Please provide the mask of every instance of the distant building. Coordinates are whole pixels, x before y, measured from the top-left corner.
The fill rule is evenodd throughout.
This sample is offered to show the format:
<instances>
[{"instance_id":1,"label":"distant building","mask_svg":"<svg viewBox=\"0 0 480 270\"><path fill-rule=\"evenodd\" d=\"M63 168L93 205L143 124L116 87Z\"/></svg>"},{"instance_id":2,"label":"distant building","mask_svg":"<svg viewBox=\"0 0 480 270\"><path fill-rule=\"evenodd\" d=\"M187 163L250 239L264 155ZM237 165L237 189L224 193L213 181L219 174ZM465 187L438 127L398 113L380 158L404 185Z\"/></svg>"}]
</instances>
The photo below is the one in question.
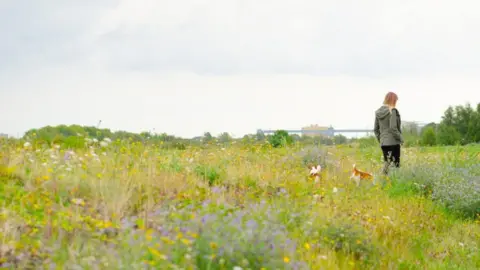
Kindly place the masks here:
<instances>
[{"instance_id":1,"label":"distant building","mask_svg":"<svg viewBox=\"0 0 480 270\"><path fill-rule=\"evenodd\" d=\"M304 126L301 130L301 134L307 136L311 137L320 136L325 136L329 137L334 135L334 129L331 127L320 126L317 124L313 125L312 125L305 127Z\"/></svg>"},{"instance_id":2,"label":"distant building","mask_svg":"<svg viewBox=\"0 0 480 270\"><path fill-rule=\"evenodd\" d=\"M9 136L7 134L1 133L0 134L0 138L8 138Z\"/></svg>"}]
</instances>

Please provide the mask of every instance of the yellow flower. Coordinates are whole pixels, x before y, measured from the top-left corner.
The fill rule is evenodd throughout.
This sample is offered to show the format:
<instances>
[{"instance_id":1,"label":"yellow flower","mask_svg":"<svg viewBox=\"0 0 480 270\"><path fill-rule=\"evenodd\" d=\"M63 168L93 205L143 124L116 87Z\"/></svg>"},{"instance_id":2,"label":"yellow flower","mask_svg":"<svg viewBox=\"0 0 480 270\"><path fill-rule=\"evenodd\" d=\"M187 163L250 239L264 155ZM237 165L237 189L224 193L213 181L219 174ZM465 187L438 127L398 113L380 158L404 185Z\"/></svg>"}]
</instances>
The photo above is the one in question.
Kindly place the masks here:
<instances>
[{"instance_id":1,"label":"yellow flower","mask_svg":"<svg viewBox=\"0 0 480 270\"><path fill-rule=\"evenodd\" d=\"M157 249L149 248L150 253L154 256L159 258L163 260L166 260L167 258L164 254L160 253Z\"/></svg>"},{"instance_id":2,"label":"yellow flower","mask_svg":"<svg viewBox=\"0 0 480 270\"><path fill-rule=\"evenodd\" d=\"M189 232L189 234L192 238L196 238L199 236L195 233Z\"/></svg>"},{"instance_id":3,"label":"yellow flower","mask_svg":"<svg viewBox=\"0 0 480 270\"><path fill-rule=\"evenodd\" d=\"M146 238L148 241L152 240L153 229L148 229L146 232Z\"/></svg>"},{"instance_id":4,"label":"yellow flower","mask_svg":"<svg viewBox=\"0 0 480 270\"><path fill-rule=\"evenodd\" d=\"M213 242L212 243L211 241L210 246L212 249L216 249L217 248L217 244Z\"/></svg>"},{"instance_id":5,"label":"yellow flower","mask_svg":"<svg viewBox=\"0 0 480 270\"><path fill-rule=\"evenodd\" d=\"M307 250L310 250L310 246L309 243L305 243L304 246Z\"/></svg>"},{"instance_id":6,"label":"yellow flower","mask_svg":"<svg viewBox=\"0 0 480 270\"><path fill-rule=\"evenodd\" d=\"M283 258L283 260L285 263L289 263L290 262L290 258L286 256Z\"/></svg>"}]
</instances>

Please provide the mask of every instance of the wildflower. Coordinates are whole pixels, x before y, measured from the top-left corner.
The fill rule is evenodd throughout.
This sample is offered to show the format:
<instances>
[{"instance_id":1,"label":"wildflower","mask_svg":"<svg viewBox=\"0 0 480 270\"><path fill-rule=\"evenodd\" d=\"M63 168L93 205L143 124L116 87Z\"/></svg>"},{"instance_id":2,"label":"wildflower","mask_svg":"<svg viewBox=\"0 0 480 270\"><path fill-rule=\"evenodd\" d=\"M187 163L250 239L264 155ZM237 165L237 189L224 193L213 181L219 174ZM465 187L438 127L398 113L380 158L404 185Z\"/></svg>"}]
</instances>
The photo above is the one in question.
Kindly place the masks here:
<instances>
[{"instance_id":1,"label":"wildflower","mask_svg":"<svg viewBox=\"0 0 480 270\"><path fill-rule=\"evenodd\" d=\"M285 263L289 263L290 262L290 258L286 256L283 258L283 260Z\"/></svg>"},{"instance_id":2,"label":"wildflower","mask_svg":"<svg viewBox=\"0 0 480 270\"><path fill-rule=\"evenodd\" d=\"M338 191L338 190L335 186L333 189L333 193L337 193Z\"/></svg>"},{"instance_id":3,"label":"wildflower","mask_svg":"<svg viewBox=\"0 0 480 270\"><path fill-rule=\"evenodd\" d=\"M29 142L25 142L24 144L24 148L30 148L31 147L31 143Z\"/></svg>"},{"instance_id":4,"label":"wildflower","mask_svg":"<svg viewBox=\"0 0 480 270\"><path fill-rule=\"evenodd\" d=\"M304 245L305 249L310 250L310 248L311 248L309 243L305 243Z\"/></svg>"},{"instance_id":5,"label":"wildflower","mask_svg":"<svg viewBox=\"0 0 480 270\"><path fill-rule=\"evenodd\" d=\"M243 270L243 268L239 266L235 266L234 265L233 270Z\"/></svg>"},{"instance_id":6,"label":"wildflower","mask_svg":"<svg viewBox=\"0 0 480 270\"><path fill-rule=\"evenodd\" d=\"M71 200L73 204L77 205L84 206L85 204L84 200L80 198L75 198Z\"/></svg>"},{"instance_id":7,"label":"wildflower","mask_svg":"<svg viewBox=\"0 0 480 270\"><path fill-rule=\"evenodd\" d=\"M158 251L157 249L149 248L150 253L156 257L161 258L159 259L165 260L167 259L166 255L163 254Z\"/></svg>"},{"instance_id":8,"label":"wildflower","mask_svg":"<svg viewBox=\"0 0 480 270\"><path fill-rule=\"evenodd\" d=\"M216 249L217 248L217 244L213 242L212 243L211 241L210 246L212 249Z\"/></svg>"}]
</instances>

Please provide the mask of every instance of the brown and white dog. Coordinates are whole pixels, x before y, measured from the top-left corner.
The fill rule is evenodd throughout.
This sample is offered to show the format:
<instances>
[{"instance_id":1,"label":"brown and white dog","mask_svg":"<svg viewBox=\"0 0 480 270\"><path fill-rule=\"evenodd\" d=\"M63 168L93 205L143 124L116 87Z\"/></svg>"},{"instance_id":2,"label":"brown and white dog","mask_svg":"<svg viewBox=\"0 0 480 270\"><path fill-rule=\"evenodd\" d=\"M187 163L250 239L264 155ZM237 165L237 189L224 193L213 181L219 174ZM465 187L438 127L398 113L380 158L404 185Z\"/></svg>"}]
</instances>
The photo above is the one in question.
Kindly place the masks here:
<instances>
[{"instance_id":1,"label":"brown and white dog","mask_svg":"<svg viewBox=\"0 0 480 270\"><path fill-rule=\"evenodd\" d=\"M351 179L355 181L357 185L357 188L360 184L360 181L363 180L368 180L372 181L373 184L375 184L374 177L371 173L361 171L356 168L356 164L353 164L353 169L350 178Z\"/></svg>"},{"instance_id":2,"label":"brown and white dog","mask_svg":"<svg viewBox=\"0 0 480 270\"><path fill-rule=\"evenodd\" d=\"M309 167L310 171L310 177L314 177L315 178L314 182L317 183L320 181L321 171L322 167L319 165L315 166L313 166Z\"/></svg>"}]
</instances>

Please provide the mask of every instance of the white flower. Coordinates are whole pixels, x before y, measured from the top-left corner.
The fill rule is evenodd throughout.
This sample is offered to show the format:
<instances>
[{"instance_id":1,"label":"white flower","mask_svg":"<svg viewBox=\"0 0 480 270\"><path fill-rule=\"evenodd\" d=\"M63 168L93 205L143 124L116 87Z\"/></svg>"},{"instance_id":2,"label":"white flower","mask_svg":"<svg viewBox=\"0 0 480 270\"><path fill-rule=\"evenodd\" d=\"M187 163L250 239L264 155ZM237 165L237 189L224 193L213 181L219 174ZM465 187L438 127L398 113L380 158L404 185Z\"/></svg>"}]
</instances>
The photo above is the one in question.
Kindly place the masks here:
<instances>
[{"instance_id":1,"label":"white flower","mask_svg":"<svg viewBox=\"0 0 480 270\"><path fill-rule=\"evenodd\" d=\"M108 146L108 142L104 141L102 141L101 143L100 141L100 146L103 147L107 147Z\"/></svg>"},{"instance_id":2,"label":"white flower","mask_svg":"<svg viewBox=\"0 0 480 270\"><path fill-rule=\"evenodd\" d=\"M233 270L242 270L243 268L239 266L235 266L234 265Z\"/></svg>"},{"instance_id":3,"label":"white flower","mask_svg":"<svg viewBox=\"0 0 480 270\"><path fill-rule=\"evenodd\" d=\"M338 190L335 186L333 189L333 193L337 193L338 191Z\"/></svg>"},{"instance_id":4,"label":"white flower","mask_svg":"<svg viewBox=\"0 0 480 270\"><path fill-rule=\"evenodd\" d=\"M111 139L107 137L103 139L105 140L104 141L108 143L111 143Z\"/></svg>"},{"instance_id":5,"label":"white flower","mask_svg":"<svg viewBox=\"0 0 480 270\"><path fill-rule=\"evenodd\" d=\"M29 148L31 145L31 143L29 142L25 142L24 145L25 148Z\"/></svg>"}]
</instances>

